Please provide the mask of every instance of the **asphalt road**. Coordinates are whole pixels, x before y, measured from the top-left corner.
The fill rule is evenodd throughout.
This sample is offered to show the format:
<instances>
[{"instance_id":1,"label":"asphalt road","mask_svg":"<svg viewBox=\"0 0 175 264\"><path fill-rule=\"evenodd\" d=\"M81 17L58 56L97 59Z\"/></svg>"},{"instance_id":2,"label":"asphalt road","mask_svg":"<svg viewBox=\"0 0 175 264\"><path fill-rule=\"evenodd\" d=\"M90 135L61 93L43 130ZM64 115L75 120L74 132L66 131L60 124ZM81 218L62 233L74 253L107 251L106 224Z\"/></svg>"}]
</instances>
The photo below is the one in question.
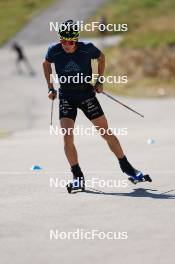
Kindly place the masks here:
<instances>
[{"instance_id":1,"label":"asphalt road","mask_svg":"<svg viewBox=\"0 0 175 264\"><path fill-rule=\"evenodd\" d=\"M175 230L174 221L175 213L174 204L175 194L174 131L175 99L138 100L134 99L118 98L127 104L144 114L144 119L139 117L102 95L98 96L109 122L109 127L117 129L118 133L123 129L127 130L127 135L118 135L129 160L138 168L150 174L153 179L153 183L141 183L135 186L128 182L120 170L116 159L108 149L103 139L97 134L91 136L87 135L75 136L75 141L78 149L80 164L88 181L96 177L97 184L83 193L68 194L65 188L61 186L61 180L67 180L71 179L69 167L64 154L62 135L50 135L49 131L50 113L51 102L47 100L47 91L42 71L41 64L47 46L43 38L43 43L31 46L26 44L27 53L37 73L33 78L26 73L21 76L15 73L14 66L8 49L4 48L0 52L3 66L0 73L2 88L0 103L0 109L1 131L13 131L11 136L0 140L0 239L1 243L0 252L2 264L17 264L80 263L97 263L144 264L150 263L169 264L174 264L174 236ZM104 233L115 232L117 239L99 239L96 235L95 239L85 239L85 232L100 232ZM77 125L86 128L92 126L80 111L77 120ZM54 102L54 128L58 123L58 101ZM102 186L99 179L105 183L115 181L115 187ZM74 233L74 240L70 232L77 232L81 231L83 239L78 239ZM39 171L31 171L32 165L40 165L43 169ZM61 239L57 233L70 237L70 239ZM148 144L147 139L154 139L154 144ZM53 186L53 182L57 182L58 186ZM56 237L49 237L54 233ZM128 239L118 239L123 237Z\"/></svg>"}]
</instances>

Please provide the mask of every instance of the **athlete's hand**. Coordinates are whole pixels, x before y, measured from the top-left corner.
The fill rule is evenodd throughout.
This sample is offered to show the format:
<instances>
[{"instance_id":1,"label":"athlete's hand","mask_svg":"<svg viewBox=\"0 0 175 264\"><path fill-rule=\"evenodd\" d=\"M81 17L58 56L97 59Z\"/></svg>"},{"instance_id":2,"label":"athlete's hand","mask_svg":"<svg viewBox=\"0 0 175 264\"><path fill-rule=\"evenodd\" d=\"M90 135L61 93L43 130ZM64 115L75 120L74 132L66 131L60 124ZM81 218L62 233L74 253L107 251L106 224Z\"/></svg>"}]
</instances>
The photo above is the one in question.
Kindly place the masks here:
<instances>
[{"instance_id":1,"label":"athlete's hand","mask_svg":"<svg viewBox=\"0 0 175 264\"><path fill-rule=\"evenodd\" d=\"M57 92L54 88L50 88L48 92L48 98L52 100L54 100L57 96Z\"/></svg>"},{"instance_id":2,"label":"athlete's hand","mask_svg":"<svg viewBox=\"0 0 175 264\"><path fill-rule=\"evenodd\" d=\"M96 83L94 87L96 92L98 93L102 93L103 91L103 84L100 83Z\"/></svg>"}]
</instances>

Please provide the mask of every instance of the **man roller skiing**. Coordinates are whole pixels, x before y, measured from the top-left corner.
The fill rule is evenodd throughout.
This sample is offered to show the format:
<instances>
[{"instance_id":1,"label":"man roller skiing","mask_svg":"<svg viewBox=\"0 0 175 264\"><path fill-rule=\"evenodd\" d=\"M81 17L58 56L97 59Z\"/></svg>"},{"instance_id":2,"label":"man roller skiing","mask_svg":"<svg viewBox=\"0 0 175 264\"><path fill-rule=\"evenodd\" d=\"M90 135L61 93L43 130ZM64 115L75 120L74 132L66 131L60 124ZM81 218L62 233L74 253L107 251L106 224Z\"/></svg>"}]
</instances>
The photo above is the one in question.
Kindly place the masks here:
<instances>
[{"instance_id":1,"label":"man roller skiing","mask_svg":"<svg viewBox=\"0 0 175 264\"><path fill-rule=\"evenodd\" d=\"M98 79L94 86L90 83L85 81L85 77L89 75L92 79L92 73L91 60L96 58L98 65L98 75L99 77L104 75L105 65L105 56L100 50L91 43L78 42L79 32L75 25L76 25L71 19L61 24L66 27L60 27L59 33L60 35L60 43L50 46L47 52L43 65L45 77L48 85L48 95L49 99L53 100L58 96L52 82L50 82L50 74L52 74L51 64L54 63L56 72L59 78L64 75L69 82L60 83L59 96L59 115L61 128L65 129L70 132L64 135L64 150L68 161L70 165L73 176L73 181L79 182L76 188L84 188L84 176L79 164L77 152L74 142L73 130L77 114L77 109L81 109L86 116L98 130L102 129L106 131L102 136L107 143L110 149L118 159L121 170L128 175L130 180L134 183L142 181L151 181L148 175L144 175L141 171L137 170L130 164L125 155L118 139L116 136L109 132L107 120L100 104L95 94L103 92L103 86ZM69 76L75 76L78 72L83 78L78 84L70 81ZM72 191L73 185L71 182L68 186L68 191Z\"/></svg>"}]
</instances>

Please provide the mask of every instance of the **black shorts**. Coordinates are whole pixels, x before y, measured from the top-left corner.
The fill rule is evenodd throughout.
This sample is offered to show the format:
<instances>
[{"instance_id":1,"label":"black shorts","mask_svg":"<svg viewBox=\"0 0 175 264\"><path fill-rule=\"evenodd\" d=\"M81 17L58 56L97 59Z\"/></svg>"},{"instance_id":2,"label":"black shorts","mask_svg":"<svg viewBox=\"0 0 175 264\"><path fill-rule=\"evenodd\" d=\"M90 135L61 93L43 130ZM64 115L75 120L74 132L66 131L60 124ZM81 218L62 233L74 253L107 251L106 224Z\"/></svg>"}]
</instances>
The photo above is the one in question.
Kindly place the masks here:
<instances>
[{"instance_id":1,"label":"black shorts","mask_svg":"<svg viewBox=\"0 0 175 264\"><path fill-rule=\"evenodd\" d=\"M75 121L77 114L77 109L80 108L89 120L92 120L99 117L103 115L104 113L98 100L95 95L89 97L84 99L78 99L74 100L65 98L60 98L59 109L59 118L70 118L74 120Z\"/></svg>"}]
</instances>

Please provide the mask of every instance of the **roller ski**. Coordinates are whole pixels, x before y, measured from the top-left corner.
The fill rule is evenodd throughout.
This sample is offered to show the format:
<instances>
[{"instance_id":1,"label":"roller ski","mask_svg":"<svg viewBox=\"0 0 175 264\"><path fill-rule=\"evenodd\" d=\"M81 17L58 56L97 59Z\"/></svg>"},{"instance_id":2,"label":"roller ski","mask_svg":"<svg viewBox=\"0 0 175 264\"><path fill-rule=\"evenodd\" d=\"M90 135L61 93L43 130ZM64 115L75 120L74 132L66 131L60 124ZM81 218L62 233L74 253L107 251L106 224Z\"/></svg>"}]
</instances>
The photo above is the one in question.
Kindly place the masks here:
<instances>
[{"instance_id":1,"label":"roller ski","mask_svg":"<svg viewBox=\"0 0 175 264\"><path fill-rule=\"evenodd\" d=\"M80 191L78 190L83 191L85 191L85 182L84 177L82 178L77 178L73 179L73 181L67 184L66 188L67 188L68 193L71 193L73 191Z\"/></svg>"},{"instance_id":2,"label":"roller ski","mask_svg":"<svg viewBox=\"0 0 175 264\"><path fill-rule=\"evenodd\" d=\"M152 180L149 175L145 175L140 171L135 169L128 161L126 157L125 155L122 159L119 159L119 161L120 167L123 172L124 173L128 175L129 176L128 180L134 184L136 184L140 182L152 182Z\"/></svg>"},{"instance_id":3,"label":"roller ski","mask_svg":"<svg viewBox=\"0 0 175 264\"><path fill-rule=\"evenodd\" d=\"M71 193L73 191L85 191L85 181L84 176L79 166L78 165L74 165L76 166L73 166L71 170L73 174L73 181L67 184L66 186L68 193Z\"/></svg>"},{"instance_id":4,"label":"roller ski","mask_svg":"<svg viewBox=\"0 0 175 264\"><path fill-rule=\"evenodd\" d=\"M138 172L136 175L132 176L131 176L127 179L134 184L136 184L140 182L147 182L145 181L149 182L152 182L152 180L149 175L143 175L143 173L142 172Z\"/></svg>"}]
</instances>

